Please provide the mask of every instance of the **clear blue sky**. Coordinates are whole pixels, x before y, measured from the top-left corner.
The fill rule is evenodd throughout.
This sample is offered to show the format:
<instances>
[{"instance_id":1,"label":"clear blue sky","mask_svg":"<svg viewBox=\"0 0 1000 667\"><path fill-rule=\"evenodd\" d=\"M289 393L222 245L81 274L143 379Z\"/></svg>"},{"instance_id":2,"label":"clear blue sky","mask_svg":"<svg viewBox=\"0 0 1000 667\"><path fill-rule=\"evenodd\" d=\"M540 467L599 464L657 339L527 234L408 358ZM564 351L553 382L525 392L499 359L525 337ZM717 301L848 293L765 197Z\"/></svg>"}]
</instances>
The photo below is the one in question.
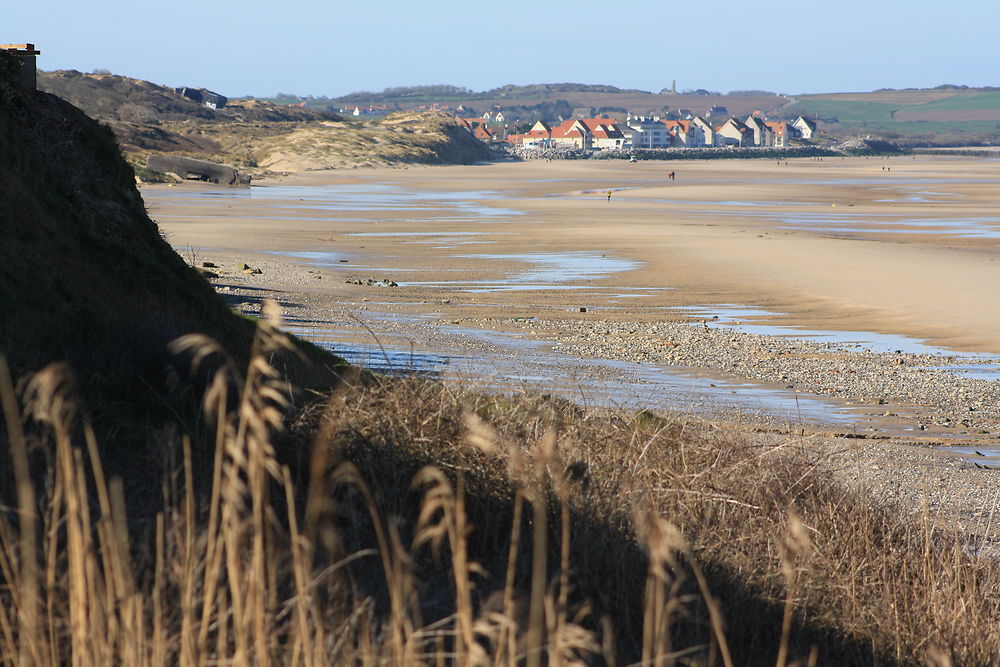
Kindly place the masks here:
<instances>
[{"instance_id":1,"label":"clear blue sky","mask_svg":"<svg viewBox=\"0 0 1000 667\"><path fill-rule=\"evenodd\" d=\"M203 86L230 96L290 93L335 96L358 90L379 90L391 86L447 83L482 90L509 83L582 82L658 91L677 79L678 89L760 89L786 93L861 91L887 87L930 87L944 83L1000 86L1000 58L995 43L1000 11L998 0L957 0L945 3L922 0L870 0L753 2L725 0L713 2L543 2L520 0L497 2L411 1L355 2L309 0L162 2L95 0L39 0L7 3L0 24L0 42L34 42L42 51L39 68L90 71L99 68L168 85Z\"/></svg>"}]
</instances>

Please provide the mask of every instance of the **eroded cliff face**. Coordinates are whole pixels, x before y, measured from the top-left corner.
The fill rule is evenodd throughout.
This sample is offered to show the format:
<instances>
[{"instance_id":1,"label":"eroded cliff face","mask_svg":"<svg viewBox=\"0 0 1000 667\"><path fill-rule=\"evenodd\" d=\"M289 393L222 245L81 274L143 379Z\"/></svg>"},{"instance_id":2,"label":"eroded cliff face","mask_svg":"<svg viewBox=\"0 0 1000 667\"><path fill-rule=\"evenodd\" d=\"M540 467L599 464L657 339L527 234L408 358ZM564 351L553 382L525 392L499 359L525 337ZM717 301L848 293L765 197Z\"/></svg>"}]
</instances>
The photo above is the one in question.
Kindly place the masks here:
<instances>
[{"instance_id":1,"label":"eroded cliff face","mask_svg":"<svg viewBox=\"0 0 1000 667\"><path fill-rule=\"evenodd\" d=\"M250 326L231 312L211 286L176 254L147 215L130 167L122 158L112 132L65 101L40 91L21 89L14 83L12 57L0 52L0 349L17 377L55 361L67 361L75 371L85 395L101 402L130 402L163 391L176 361L165 348L170 340L189 332L204 332L236 348L249 344Z\"/></svg>"}]
</instances>

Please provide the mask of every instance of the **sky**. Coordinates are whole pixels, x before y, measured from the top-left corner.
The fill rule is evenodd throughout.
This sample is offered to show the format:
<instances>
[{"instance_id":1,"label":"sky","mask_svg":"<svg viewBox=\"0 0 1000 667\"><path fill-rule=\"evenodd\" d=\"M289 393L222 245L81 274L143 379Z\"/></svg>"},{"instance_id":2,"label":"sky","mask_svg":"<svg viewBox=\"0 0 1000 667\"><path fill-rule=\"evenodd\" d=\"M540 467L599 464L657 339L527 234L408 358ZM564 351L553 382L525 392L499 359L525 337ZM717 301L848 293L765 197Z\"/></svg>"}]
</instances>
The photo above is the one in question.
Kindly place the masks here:
<instances>
[{"instance_id":1,"label":"sky","mask_svg":"<svg viewBox=\"0 0 1000 667\"><path fill-rule=\"evenodd\" d=\"M42 52L37 62L40 70L73 69L85 72L101 69L170 86L205 87L228 96L270 96L279 93L334 97L356 91L408 85L451 84L481 91L506 84L570 82L613 85L657 92L676 81L678 90L763 90L788 94L865 91L881 88L932 87L943 83L1000 86L1000 54L995 45L1000 6L998 0L869 0L753 2L739 1L610 3L606 0L477 2L384 0L380 2L303 0L151 3L133 0L38 0L5 6L0 23L0 43L34 43Z\"/></svg>"}]
</instances>

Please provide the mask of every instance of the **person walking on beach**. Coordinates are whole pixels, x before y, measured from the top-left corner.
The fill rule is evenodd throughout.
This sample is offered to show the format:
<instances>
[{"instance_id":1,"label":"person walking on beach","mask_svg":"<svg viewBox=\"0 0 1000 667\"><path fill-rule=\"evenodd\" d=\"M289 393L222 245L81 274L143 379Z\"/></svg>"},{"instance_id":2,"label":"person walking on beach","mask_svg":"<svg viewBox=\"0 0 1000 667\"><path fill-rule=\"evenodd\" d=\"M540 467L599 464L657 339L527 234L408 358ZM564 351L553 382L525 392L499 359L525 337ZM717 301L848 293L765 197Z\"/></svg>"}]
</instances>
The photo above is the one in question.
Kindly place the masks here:
<instances>
[{"instance_id":1,"label":"person walking on beach","mask_svg":"<svg viewBox=\"0 0 1000 667\"><path fill-rule=\"evenodd\" d=\"M610 188L607 192L607 200L610 202L612 194L613 191Z\"/></svg>"},{"instance_id":2,"label":"person walking on beach","mask_svg":"<svg viewBox=\"0 0 1000 667\"><path fill-rule=\"evenodd\" d=\"M672 181L676 180L675 179L675 173L676 172L672 171L668 174L669 179Z\"/></svg>"}]
</instances>

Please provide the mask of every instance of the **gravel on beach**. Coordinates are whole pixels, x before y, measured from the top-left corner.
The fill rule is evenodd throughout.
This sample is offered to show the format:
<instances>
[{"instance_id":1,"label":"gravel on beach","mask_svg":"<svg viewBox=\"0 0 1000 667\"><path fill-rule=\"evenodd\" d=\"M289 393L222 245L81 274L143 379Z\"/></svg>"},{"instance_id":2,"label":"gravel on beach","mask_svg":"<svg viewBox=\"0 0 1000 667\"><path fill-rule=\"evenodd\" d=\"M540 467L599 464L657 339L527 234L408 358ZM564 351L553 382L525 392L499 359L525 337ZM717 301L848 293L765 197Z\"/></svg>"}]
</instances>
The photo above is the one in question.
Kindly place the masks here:
<instances>
[{"instance_id":1,"label":"gravel on beach","mask_svg":"<svg viewBox=\"0 0 1000 667\"><path fill-rule=\"evenodd\" d=\"M450 314L448 302L421 302L422 310L434 310L434 317L414 316L414 301L396 288L350 285L341 296L317 287L321 281L343 283L343 277L276 260L251 262L260 274L234 269L221 259L212 271L222 274L214 281L219 292L244 313L256 313L263 298L278 299L300 333L357 330L359 340L376 334L388 346L403 339L420 351L446 353L460 345L464 353L485 358L516 357L522 351L504 344L505 336L471 336L470 331L505 332L545 343L555 359L565 356L567 372L580 372L579 360L613 360L669 367L705 369L781 387L806 395L812 394L870 406L873 414L912 419L914 438L902 440L869 434L859 438L832 437L829 425L792 433L765 419L726 426L764 443L804 446L816 452L825 466L846 484L865 486L876 501L902 506L904 510L1000 540L995 513L1000 507L1000 494L994 489L999 471L924 445L919 436L925 427L941 433L972 434L981 441L1000 435L1000 382L968 378L942 368L983 359L899 352L879 353L859 347L742 332L729 327L678 315L678 321L636 322L549 311L536 318L470 317ZM595 366L594 374L607 371Z\"/></svg>"}]
</instances>

